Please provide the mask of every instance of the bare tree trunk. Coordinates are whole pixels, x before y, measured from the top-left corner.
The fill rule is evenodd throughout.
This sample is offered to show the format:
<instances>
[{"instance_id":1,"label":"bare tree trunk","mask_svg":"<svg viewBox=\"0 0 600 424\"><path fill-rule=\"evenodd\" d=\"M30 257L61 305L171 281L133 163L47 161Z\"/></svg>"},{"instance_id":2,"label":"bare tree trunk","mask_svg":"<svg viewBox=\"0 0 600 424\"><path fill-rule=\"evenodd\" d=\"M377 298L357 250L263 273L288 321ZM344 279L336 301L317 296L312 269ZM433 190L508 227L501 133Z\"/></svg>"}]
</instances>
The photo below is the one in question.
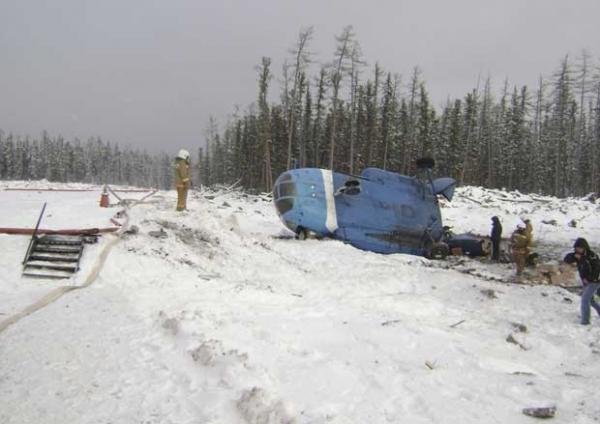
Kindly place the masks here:
<instances>
[{"instance_id":1,"label":"bare tree trunk","mask_svg":"<svg viewBox=\"0 0 600 424\"><path fill-rule=\"evenodd\" d=\"M332 124L330 138L330 156L329 167L332 171L334 168L335 146L337 126L337 110L339 91L344 69L344 61L348 58L350 45L354 36L352 26L348 26L344 28L341 36L336 37L338 44L336 51L336 59L331 78L333 90L332 107Z\"/></svg>"},{"instance_id":2,"label":"bare tree trunk","mask_svg":"<svg viewBox=\"0 0 600 424\"><path fill-rule=\"evenodd\" d=\"M309 26L309 28L301 31L298 40L295 52L295 61L294 80L291 98L291 105L288 111L289 121L288 130L287 169L291 169L292 151L292 142L295 131L295 119L298 95L298 87L300 76L309 60L308 54L305 52L306 47L312 36L313 28Z\"/></svg>"},{"instance_id":3,"label":"bare tree trunk","mask_svg":"<svg viewBox=\"0 0 600 424\"><path fill-rule=\"evenodd\" d=\"M270 69L271 60L267 57L263 57L261 66L259 69L260 73L259 82L259 119L258 121L260 142L262 146L263 164L263 169L262 182L265 191L272 191L273 181L271 163L271 135L269 106L267 100L268 85L271 78Z\"/></svg>"},{"instance_id":4,"label":"bare tree trunk","mask_svg":"<svg viewBox=\"0 0 600 424\"><path fill-rule=\"evenodd\" d=\"M321 68L318 84L318 89L316 107L316 112L313 129L314 151L314 166L318 168L322 167L321 152L321 143L323 119L322 117L323 113L323 102L325 95L325 82L326 72L324 68Z\"/></svg>"},{"instance_id":5,"label":"bare tree trunk","mask_svg":"<svg viewBox=\"0 0 600 424\"><path fill-rule=\"evenodd\" d=\"M359 43L354 43L351 54L351 68L350 72L351 82L351 90L350 88L351 102L350 133L349 170L350 174L354 174L354 162L356 138L356 93L358 86L359 66L365 63L361 60L361 53Z\"/></svg>"}]
</instances>

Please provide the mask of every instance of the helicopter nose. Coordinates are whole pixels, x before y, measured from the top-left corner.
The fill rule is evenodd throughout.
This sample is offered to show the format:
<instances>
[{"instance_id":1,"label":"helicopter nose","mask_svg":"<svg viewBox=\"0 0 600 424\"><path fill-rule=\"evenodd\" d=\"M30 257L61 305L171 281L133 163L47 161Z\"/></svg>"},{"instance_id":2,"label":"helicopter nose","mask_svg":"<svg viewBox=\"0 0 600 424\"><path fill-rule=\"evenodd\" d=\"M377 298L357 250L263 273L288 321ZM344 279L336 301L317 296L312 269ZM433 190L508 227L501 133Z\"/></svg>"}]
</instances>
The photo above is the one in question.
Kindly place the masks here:
<instances>
[{"instance_id":1,"label":"helicopter nose","mask_svg":"<svg viewBox=\"0 0 600 424\"><path fill-rule=\"evenodd\" d=\"M335 201L333 176L332 171L316 169L299 169L283 173L275 182L273 195L277 211L284 224L294 232L299 227L310 230L323 235L331 234L337 230L338 225Z\"/></svg>"},{"instance_id":2,"label":"helicopter nose","mask_svg":"<svg viewBox=\"0 0 600 424\"><path fill-rule=\"evenodd\" d=\"M281 175L275 182L273 190L273 196L276 208L279 215L282 216L293 209L297 193L297 187L295 182L292 177L291 173L288 172Z\"/></svg>"}]
</instances>

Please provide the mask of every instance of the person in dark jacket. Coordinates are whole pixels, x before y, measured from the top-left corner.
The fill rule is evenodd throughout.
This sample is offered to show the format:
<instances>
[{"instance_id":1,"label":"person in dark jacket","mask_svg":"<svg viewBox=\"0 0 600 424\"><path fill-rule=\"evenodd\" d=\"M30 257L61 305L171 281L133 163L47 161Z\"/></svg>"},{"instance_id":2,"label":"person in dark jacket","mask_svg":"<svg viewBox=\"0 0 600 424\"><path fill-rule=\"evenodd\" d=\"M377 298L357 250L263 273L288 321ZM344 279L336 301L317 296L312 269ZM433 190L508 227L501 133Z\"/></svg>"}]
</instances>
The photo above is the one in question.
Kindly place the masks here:
<instances>
[{"instance_id":1,"label":"person in dark jacket","mask_svg":"<svg viewBox=\"0 0 600 424\"><path fill-rule=\"evenodd\" d=\"M492 260L497 261L499 260L500 248L500 244L502 233L502 226L498 217L495 215L492 219L491 241L492 245Z\"/></svg>"},{"instance_id":2,"label":"person in dark jacket","mask_svg":"<svg viewBox=\"0 0 600 424\"><path fill-rule=\"evenodd\" d=\"M582 238L578 238L573 245L575 251L565 256L564 261L568 263L576 264L583 287L581 299L581 324L586 325L590 324L590 306L594 308L600 317L600 305L594 300L594 296L600 288L600 283L598 279L600 271L600 259L590 248L586 239Z\"/></svg>"}]
</instances>

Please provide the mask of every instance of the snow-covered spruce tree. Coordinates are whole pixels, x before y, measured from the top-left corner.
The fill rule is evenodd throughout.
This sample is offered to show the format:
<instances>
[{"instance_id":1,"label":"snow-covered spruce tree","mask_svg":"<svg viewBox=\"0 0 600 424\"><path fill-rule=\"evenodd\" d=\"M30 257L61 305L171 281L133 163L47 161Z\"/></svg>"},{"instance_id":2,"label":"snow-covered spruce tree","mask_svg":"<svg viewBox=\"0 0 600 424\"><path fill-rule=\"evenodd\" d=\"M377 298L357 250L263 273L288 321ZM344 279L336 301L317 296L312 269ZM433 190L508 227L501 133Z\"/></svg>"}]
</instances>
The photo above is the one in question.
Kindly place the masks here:
<instances>
[{"instance_id":1,"label":"snow-covered spruce tree","mask_svg":"<svg viewBox=\"0 0 600 424\"><path fill-rule=\"evenodd\" d=\"M3 149L2 153L4 158L4 173L3 178L8 180L15 179L14 165L15 159L15 150L13 138L13 134L9 134L4 140Z\"/></svg>"},{"instance_id":2,"label":"snow-covered spruce tree","mask_svg":"<svg viewBox=\"0 0 600 424\"><path fill-rule=\"evenodd\" d=\"M449 119L448 138L448 148L447 157L450 163L449 175L458 180L460 178L462 171L461 167L462 163L461 160L463 156L463 120L462 103L460 99L456 99L450 113Z\"/></svg>"},{"instance_id":3,"label":"snow-covered spruce tree","mask_svg":"<svg viewBox=\"0 0 600 424\"><path fill-rule=\"evenodd\" d=\"M287 164L287 144L288 140L287 133L288 130L285 117L285 111L281 105L273 105L270 110L271 146L272 175L279 175L288 169ZM293 162L297 161L298 159L296 150L294 150L292 157Z\"/></svg>"},{"instance_id":4,"label":"snow-covered spruce tree","mask_svg":"<svg viewBox=\"0 0 600 424\"><path fill-rule=\"evenodd\" d=\"M491 158L493 150L493 117L492 112L493 104L493 100L491 92L491 82L489 76L485 83L481 104L477 137L478 141L478 164L479 162L477 185L491 185L490 182L492 174L492 163Z\"/></svg>"},{"instance_id":5,"label":"snow-covered spruce tree","mask_svg":"<svg viewBox=\"0 0 600 424\"><path fill-rule=\"evenodd\" d=\"M26 164L26 153L23 140L17 135L14 152L13 167L13 178L19 180L26 179L25 174L27 169Z\"/></svg>"},{"instance_id":6,"label":"snow-covered spruce tree","mask_svg":"<svg viewBox=\"0 0 600 424\"><path fill-rule=\"evenodd\" d=\"M4 179L5 174L6 164L5 166L6 159L4 155L4 133L0 128L0 179Z\"/></svg>"},{"instance_id":7,"label":"snow-covered spruce tree","mask_svg":"<svg viewBox=\"0 0 600 424\"><path fill-rule=\"evenodd\" d=\"M600 79L596 84L596 98L594 103L592 103L592 121L590 127L591 127L590 144L592 166L590 178L590 190L594 192L600 192L600 181L598 160L600 160Z\"/></svg>"},{"instance_id":8,"label":"snow-covered spruce tree","mask_svg":"<svg viewBox=\"0 0 600 424\"><path fill-rule=\"evenodd\" d=\"M388 72L383 90L383 98L381 114L382 116L381 130L383 150L383 154L382 165L383 169L396 169L397 165L392 159L391 153L394 149L394 144L397 137L397 126L398 122L397 117L399 105L397 95L398 77L393 78L391 73Z\"/></svg>"},{"instance_id":9,"label":"snow-covered spruce tree","mask_svg":"<svg viewBox=\"0 0 600 424\"><path fill-rule=\"evenodd\" d=\"M465 100L463 128L462 154L460 167L459 182L463 184L473 184L477 179L475 174L476 170L476 160L478 151L477 140L478 111L479 105L479 98L478 89L476 89L466 95Z\"/></svg>"},{"instance_id":10,"label":"snow-covered spruce tree","mask_svg":"<svg viewBox=\"0 0 600 424\"><path fill-rule=\"evenodd\" d=\"M568 168L570 160L567 156L568 153L570 121L573 103L572 88L572 73L567 56L562 61L558 72L554 75L553 88L552 111L549 132L553 151L551 157L553 165L553 187L552 194L562 197L566 195L568 190L567 182L568 178Z\"/></svg>"},{"instance_id":11,"label":"snow-covered spruce tree","mask_svg":"<svg viewBox=\"0 0 600 424\"><path fill-rule=\"evenodd\" d=\"M419 96L417 106L416 140L416 142L418 147L416 156L413 161L417 158L426 156L431 157L433 156L433 148L432 141L433 128L435 117L435 112L431 109L427 91L426 92L425 83L421 82L419 89Z\"/></svg>"}]
</instances>

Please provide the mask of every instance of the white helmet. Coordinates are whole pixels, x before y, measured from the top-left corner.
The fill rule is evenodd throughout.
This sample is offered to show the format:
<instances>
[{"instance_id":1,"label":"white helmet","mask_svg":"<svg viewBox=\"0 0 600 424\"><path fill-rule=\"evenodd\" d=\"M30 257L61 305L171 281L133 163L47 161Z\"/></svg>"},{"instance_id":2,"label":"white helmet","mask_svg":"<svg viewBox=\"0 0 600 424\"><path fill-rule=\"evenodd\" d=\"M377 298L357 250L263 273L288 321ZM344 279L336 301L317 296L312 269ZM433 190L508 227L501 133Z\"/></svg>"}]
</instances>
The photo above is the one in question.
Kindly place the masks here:
<instances>
[{"instance_id":1,"label":"white helmet","mask_svg":"<svg viewBox=\"0 0 600 424\"><path fill-rule=\"evenodd\" d=\"M190 158L190 153L186 150L185 149L181 149L177 155L176 157L181 159L188 160L189 156Z\"/></svg>"}]
</instances>

